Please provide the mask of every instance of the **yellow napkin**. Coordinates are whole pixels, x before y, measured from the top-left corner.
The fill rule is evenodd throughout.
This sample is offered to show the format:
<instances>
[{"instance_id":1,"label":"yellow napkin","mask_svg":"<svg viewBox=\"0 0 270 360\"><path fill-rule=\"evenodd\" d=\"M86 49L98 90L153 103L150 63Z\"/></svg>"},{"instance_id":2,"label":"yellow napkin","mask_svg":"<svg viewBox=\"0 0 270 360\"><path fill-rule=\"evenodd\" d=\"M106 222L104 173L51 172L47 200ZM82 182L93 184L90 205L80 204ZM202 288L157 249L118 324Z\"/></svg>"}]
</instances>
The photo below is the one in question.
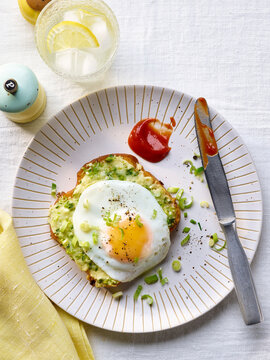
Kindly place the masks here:
<instances>
[{"instance_id":1,"label":"yellow napkin","mask_svg":"<svg viewBox=\"0 0 270 360\"><path fill-rule=\"evenodd\" d=\"M90 360L94 359L92 351L83 326L80 322L59 308L54 307L35 282L26 264L18 242L16 234L12 224L12 219L8 214L0 209L0 360Z\"/></svg>"}]
</instances>

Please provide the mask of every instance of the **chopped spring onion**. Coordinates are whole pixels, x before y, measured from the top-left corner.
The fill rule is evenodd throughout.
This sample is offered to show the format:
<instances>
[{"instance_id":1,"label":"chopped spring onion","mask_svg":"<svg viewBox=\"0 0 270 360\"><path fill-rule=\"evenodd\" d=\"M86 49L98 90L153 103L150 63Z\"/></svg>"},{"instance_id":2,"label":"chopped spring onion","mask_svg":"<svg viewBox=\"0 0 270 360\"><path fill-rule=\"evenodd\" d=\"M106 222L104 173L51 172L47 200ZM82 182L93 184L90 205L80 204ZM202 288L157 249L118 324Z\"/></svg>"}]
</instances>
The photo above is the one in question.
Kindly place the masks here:
<instances>
[{"instance_id":1,"label":"chopped spring onion","mask_svg":"<svg viewBox=\"0 0 270 360\"><path fill-rule=\"evenodd\" d=\"M196 224L198 223L193 219L191 219L190 222L191 223L195 225Z\"/></svg>"},{"instance_id":2,"label":"chopped spring onion","mask_svg":"<svg viewBox=\"0 0 270 360\"><path fill-rule=\"evenodd\" d=\"M216 234L215 232L212 236L214 241L217 242L218 240L217 232Z\"/></svg>"},{"instance_id":3,"label":"chopped spring onion","mask_svg":"<svg viewBox=\"0 0 270 360\"><path fill-rule=\"evenodd\" d=\"M179 207L182 211L186 208L185 207L186 198L183 198L179 199L178 203Z\"/></svg>"},{"instance_id":4,"label":"chopped spring onion","mask_svg":"<svg viewBox=\"0 0 270 360\"><path fill-rule=\"evenodd\" d=\"M176 194L178 192L179 188L180 187L171 187L167 188L167 191L172 194Z\"/></svg>"},{"instance_id":5,"label":"chopped spring onion","mask_svg":"<svg viewBox=\"0 0 270 360\"><path fill-rule=\"evenodd\" d=\"M112 219L111 220L110 214L109 210L108 213L107 211L103 217L104 222L105 221L107 226L109 226L116 227L121 219L121 216L116 214L114 214L114 218Z\"/></svg>"},{"instance_id":6,"label":"chopped spring onion","mask_svg":"<svg viewBox=\"0 0 270 360\"><path fill-rule=\"evenodd\" d=\"M76 236L74 236L71 242L72 246L75 247L77 246L78 242L78 240Z\"/></svg>"},{"instance_id":7,"label":"chopped spring onion","mask_svg":"<svg viewBox=\"0 0 270 360\"><path fill-rule=\"evenodd\" d=\"M181 198L184 192L184 189L180 189L177 193L176 196L176 200L178 200L178 202Z\"/></svg>"},{"instance_id":8,"label":"chopped spring onion","mask_svg":"<svg viewBox=\"0 0 270 360\"><path fill-rule=\"evenodd\" d=\"M202 228L200 222L198 222L199 229L202 230Z\"/></svg>"},{"instance_id":9,"label":"chopped spring onion","mask_svg":"<svg viewBox=\"0 0 270 360\"><path fill-rule=\"evenodd\" d=\"M80 228L82 231L87 233L91 231L92 230L97 230L98 232L99 228L100 227L89 225L90 224L86 221L85 221L80 224Z\"/></svg>"},{"instance_id":10,"label":"chopped spring onion","mask_svg":"<svg viewBox=\"0 0 270 360\"><path fill-rule=\"evenodd\" d=\"M204 170L204 168L202 167L197 168L194 166L192 161L190 160L186 160L182 163L188 166L189 168L190 166L190 174L193 174L201 180L202 183L203 181L203 179L202 174ZM196 158L197 159L198 155Z\"/></svg>"},{"instance_id":11,"label":"chopped spring onion","mask_svg":"<svg viewBox=\"0 0 270 360\"><path fill-rule=\"evenodd\" d=\"M196 168L194 173L195 175L196 176L201 175L203 173L204 169L204 167L198 167L200 168Z\"/></svg>"},{"instance_id":12,"label":"chopped spring onion","mask_svg":"<svg viewBox=\"0 0 270 360\"><path fill-rule=\"evenodd\" d=\"M135 259L134 257L134 263L138 263L139 259L137 256Z\"/></svg>"},{"instance_id":13,"label":"chopped spring onion","mask_svg":"<svg viewBox=\"0 0 270 360\"><path fill-rule=\"evenodd\" d=\"M200 154L198 154L194 152L193 159L196 160L201 157Z\"/></svg>"},{"instance_id":14,"label":"chopped spring onion","mask_svg":"<svg viewBox=\"0 0 270 360\"><path fill-rule=\"evenodd\" d=\"M193 162L190 160L185 160L183 163L183 164L189 166L187 165L193 166Z\"/></svg>"},{"instance_id":15,"label":"chopped spring onion","mask_svg":"<svg viewBox=\"0 0 270 360\"><path fill-rule=\"evenodd\" d=\"M64 206L64 207L69 209L72 210L74 209L74 203L67 201Z\"/></svg>"},{"instance_id":16,"label":"chopped spring onion","mask_svg":"<svg viewBox=\"0 0 270 360\"><path fill-rule=\"evenodd\" d=\"M90 206L88 198L87 200L86 198L83 202L83 207L87 210L88 210Z\"/></svg>"},{"instance_id":17,"label":"chopped spring onion","mask_svg":"<svg viewBox=\"0 0 270 360\"><path fill-rule=\"evenodd\" d=\"M179 260L174 260L172 263L172 267L174 271L179 272L181 269L181 264Z\"/></svg>"},{"instance_id":18,"label":"chopped spring onion","mask_svg":"<svg viewBox=\"0 0 270 360\"><path fill-rule=\"evenodd\" d=\"M82 231L87 233L91 231L91 227L87 221L85 221L80 224L80 228Z\"/></svg>"},{"instance_id":19,"label":"chopped spring onion","mask_svg":"<svg viewBox=\"0 0 270 360\"><path fill-rule=\"evenodd\" d=\"M181 232L185 233L189 233L190 229L189 227L184 227L183 231Z\"/></svg>"},{"instance_id":20,"label":"chopped spring onion","mask_svg":"<svg viewBox=\"0 0 270 360\"><path fill-rule=\"evenodd\" d=\"M214 247L215 243L213 239L211 238L210 237L209 244L209 245L211 248Z\"/></svg>"},{"instance_id":21,"label":"chopped spring onion","mask_svg":"<svg viewBox=\"0 0 270 360\"><path fill-rule=\"evenodd\" d=\"M185 205L184 203L185 206L185 209L187 209L191 207L193 203L193 196L191 196L191 200L187 203L185 201Z\"/></svg>"},{"instance_id":22,"label":"chopped spring onion","mask_svg":"<svg viewBox=\"0 0 270 360\"><path fill-rule=\"evenodd\" d=\"M224 244L219 248L215 247L213 248L217 251L220 251L224 249L226 246L226 241L224 241Z\"/></svg>"},{"instance_id":23,"label":"chopped spring onion","mask_svg":"<svg viewBox=\"0 0 270 360\"><path fill-rule=\"evenodd\" d=\"M119 228L121 232L121 239L123 239L124 235L124 230L123 229L119 227Z\"/></svg>"},{"instance_id":24,"label":"chopped spring onion","mask_svg":"<svg viewBox=\"0 0 270 360\"><path fill-rule=\"evenodd\" d=\"M157 215L157 211L155 208L153 211L152 217L150 218L155 219L156 219Z\"/></svg>"},{"instance_id":25,"label":"chopped spring onion","mask_svg":"<svg viewBox=\"0 0 270 360\"><path fill-rule=\"evenodd\" d=\"M201 201L200 204L201 207L204 208L209 208L209 203L206 201Z\"/></svg>"},{"instance_id":26,"label":"chopped spring onion","mask_svg":"<svg viewBox=\"0 0 270 360\"><path fill-rule=\"evenodd\" d=\"M144 295L143 296L142 294L141 299L144 300L146 299L147 303L151 306L153 303L153 299L150 295L146 294Z\"/></svg>"},{"instance_id":27,"label":"chopped spring onion","mask_svg":"<svg viewBox=\"0 0 270 360\"><path fill-rule=\"evenodd\" d=\"M109 163L113 161L114 157L113 155L109 155L105 160L108 164Z\"/></svg>"},{"instance_id":28,"label":"chopped spring onion","mask_svg":"<svg viewBox=\"0 0 270 360\"><path fill-rule=\"evenodd\" d=\"M138 227L141 227L139 228L143 227L143 223L140 221L140 217L141 216L137 215L136 214L135 221Z\"/></svg>"},{"instance_id":29,"label":"chopped spring onion","mask_svg":"<svg viewBox=\"0 0 270 360\"><path fill-rule=\"evenodd\" d=\"M180 189L177 193L176 195L176 199L178 202L179 207L183 212L183 210L191 207L193 203L193 198L191 195L191 199L188 203L187 200L187 198L182 198L184 191L184 189Z\"/></svg>"},{"instance_id":30,"label":"chopped spring onion","mask_svg":"<svg viewBox=\"0 0 270 360\"><path fill-rule=\"evenodd\" d=\"M181 246L183 246L188 243L188 242L190 239L190 234L188 234L181 242Z\"/></svg>"},{"instance_id":31,"label":"chopped spring onion","mask_svg":"<svg viewBox=\"0 0 270 360\"><path fill-rule=\"evenodd\" d=\"M135 301L137 301L138 298L143 288L142 285L138 285L138 286L134 294L134 296L133 296Z\"/></svg>"},{"instance_id":32,"label":"chopped spring onion","mask_svg":"<svg viewBox=\"0 0 270 360\"><path fill-rule=\"evenodd\" d=\"M167 283L168 283L168 279L167 277L163 278L162 269L163 268L159 268L158 273L161 285L163 286L164 285Z\"/></svg>"},{"instance_id":33,"label":"chopped spring onion","mask_svg":"<svg viewBox=\"0 0 270 360\"><path fill-rule=\"evenodd\" d=\"M79 242L80 247L81 247L85 250L83 251L88 251L90 249L90 245L89 242Z\"/></svg>"},{"instance_id":34,"label":"chopped spring onion","mask_svg":"<svg viewBox=\"0 0 270 360\"><path fill-rule=\"evenodd\" d=\"M209 245L210 247L214 247L214 245L218 242L218 238L217 233L214 233L211 237L209 241Z\"/></svg>"},{"instance_id":35,"label":"chopped spring onion","mask_svg":"<svg viewBox=\"0 0 270 360\"><path fill-rule=\"evenodd\" d=\"M65 220L64 220L61 225L60 228L60 232L64 232L66 229L68 225L68 222Z\"/></svg>"},{"instance_id":36,"label":"chopped spring onion","mask_svg":"<svg viewBox=\"0 0 270 360\"><path fill-rule=\"evenodd\" d=\"M155 274L148 276L144 278L144 281L148 284L153 284L157 282L158 280L158 276Z\"/></svg>"},{"instance_id":37,"label":"chopped spring onion","mask_svg":"<svg viewBox=\"0 0 270 360\"><path fill-rule=\"evenodd\" d=\"M55 197L56 195L56 185L57 184L53 183L51 185L51 195Z\"/></svg>"},{"instance_id":38,"label":"chopped spring onion","mask_svg":"<svg viewBox=\"0 0 270 360\"><path fill-rule=\"evenodd\" d=\"M187 218L188 215L187 212L184 212L184 218Z\"/></svg>"},{"instance_id":39,"label":"chopped spring onion","mask_svg":"<svg viewBox=\"0 0 270 360\"><path fill-rule=\"evenodd\" d=\"M123 292L122 291L118 291L120 292L117 292L113 294L112 295L113 298L119 298L123 296Z\"/></svg>"},{"instance_id":40,"label":"chopped spring onion","mask_svg":"<svg viewBox=\"0 0 270 360\"><path fill-rule=\"evenodd\" d=\"M98 244L98 233L97 232L93 232L92 235L93 240L93 244L96 245Z\"/></svg>"}]
</instances>

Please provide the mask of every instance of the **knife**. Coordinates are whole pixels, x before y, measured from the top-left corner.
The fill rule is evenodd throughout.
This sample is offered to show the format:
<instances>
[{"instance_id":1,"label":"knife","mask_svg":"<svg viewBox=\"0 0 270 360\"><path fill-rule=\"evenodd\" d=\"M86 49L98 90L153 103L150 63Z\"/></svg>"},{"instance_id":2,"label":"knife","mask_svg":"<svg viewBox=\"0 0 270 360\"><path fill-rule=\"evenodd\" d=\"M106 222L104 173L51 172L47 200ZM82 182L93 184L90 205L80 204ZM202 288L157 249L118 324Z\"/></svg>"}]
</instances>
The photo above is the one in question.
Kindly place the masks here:
<instances>
[{"instance_id":1,"label":"knife","mask_svg":"<svg viewBox=\"0 0 270 360\"><path fill-rule=\"evenodd\" d=\"M198 98L195 104L194 111L194 116L196 132L200 150L205 175L211 195L218 219L225 236L227 242L228 258L237 297L244 320L246 325L250 325L260 323L263 319L262 314L252 276L248 260L238 237L236 229L236 218L228 184L222 163L219 154L218 149L212 128L210 118L208 105L204 98Z\"/></svg>"}]
</instances>

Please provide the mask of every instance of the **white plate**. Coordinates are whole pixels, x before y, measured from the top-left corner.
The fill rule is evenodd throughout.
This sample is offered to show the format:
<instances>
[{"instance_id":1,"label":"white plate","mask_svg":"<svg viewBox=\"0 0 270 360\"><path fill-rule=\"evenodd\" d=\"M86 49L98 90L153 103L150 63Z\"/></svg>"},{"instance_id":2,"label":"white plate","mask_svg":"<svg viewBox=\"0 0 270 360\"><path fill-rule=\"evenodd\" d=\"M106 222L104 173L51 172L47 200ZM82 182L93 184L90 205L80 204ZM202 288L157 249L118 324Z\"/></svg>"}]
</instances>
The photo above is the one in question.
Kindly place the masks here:
<instances>
[{"instance_id":1,"label":"white plate","mask_svg":"<svg viewBox=\"0 0 270 360\"><path fill-rule=\"evenodd\" d=\"M75 102L57 114L37 133L24 155L17 174L13 198L13 218L23 253L30 270L39 286L52 301L75 317L98 327L121 332L150 332L174 327L185 323L200 316L218 304L233 288L228 262L226 249L218 253L209 247L207 236L217 232L220 238L224 237L219 227L207 186L196 179L181 162L186 159L192 159L193 152L198 150L193 118L194 98L174 90L150 86L126 86L99 91ZM139 158L144 167L164 182L165 186L181 186L196 199L195 204L188 212L188 219L182 218L179 228L172 237L172 245L168 255L161 265L165 276L169 278L169 283L162 287L160 283L149 285L143 284L143 275L126 287L122 299L113 299L109 290L92 287L75 264L55 241L51 239L47 222L48 208L54 200L50 194L52 181L57 183L58 191L67 191L74 187L77 172L83 164L103 154L122 152L132 153L127 143L128 136L134 124L143 118L152 117L167 121L173 116L177 123L170 142L172 149L168 157L156 165ZM261 191L256 169L245 145L232 126L211 108L212 123L223 163L228 180L236 213L238 233L249 260L253 259L259 240L262 223L262 210ZM140 300L133 302L133 294L139 283L144 285L143 293L152 294L154 302L152 307ZM191 227L191 239L188 245L181 247L180 242L183 237L182 230L186 225ZM171 262L181 255L182 270L178 274L172 270ZM199 204L201 200L207 200L211 204L209 209L202 209ZM192 218L200 222L203 229L188 222Z\"/></svg>"}]
</instances>

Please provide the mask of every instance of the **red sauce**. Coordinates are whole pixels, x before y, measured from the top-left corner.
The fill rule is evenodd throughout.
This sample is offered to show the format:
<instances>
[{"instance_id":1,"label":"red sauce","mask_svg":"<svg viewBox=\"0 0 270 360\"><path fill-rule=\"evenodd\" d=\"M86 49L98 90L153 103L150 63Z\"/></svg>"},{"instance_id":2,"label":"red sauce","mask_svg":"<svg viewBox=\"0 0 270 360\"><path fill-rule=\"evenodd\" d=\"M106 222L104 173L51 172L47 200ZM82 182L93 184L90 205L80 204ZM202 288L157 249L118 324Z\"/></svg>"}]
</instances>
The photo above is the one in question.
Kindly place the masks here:
<instances>
[{"instance_id":1,"label":"red sauce","mask_svg":"<svg viewBox=\"0 0 270 360\"><path fill-rule=\"evenodd\" d=\"M173 128L176 124L175 119L171 117L170 120L170 124L162 124L159 120L150 118L148 119L142 120L135 125L132 130L129 136L128 141L130 147L136 154L149 161L154 163L162 160L167 156L171 149L168 145L171 134L172 134Z\"/></svg>"},{"instance_id":2,"label":"red sauce","mask_svg":"<svg viewBox=\"0 0 270 360\"><path fill-rule=\"evenodd\" d=\"M209 127L201 122L199 115L199 113L200 113L204 112L208 117L209 115L208 108L206 100L203 98L199 98L196 103L195 106L194 111L197 130L200 142L202 157L204 168L206 168L208 161L207 155L212 156L216 155L218 152L218 150L213 130Z\"/></svg>"}]
</instances>

